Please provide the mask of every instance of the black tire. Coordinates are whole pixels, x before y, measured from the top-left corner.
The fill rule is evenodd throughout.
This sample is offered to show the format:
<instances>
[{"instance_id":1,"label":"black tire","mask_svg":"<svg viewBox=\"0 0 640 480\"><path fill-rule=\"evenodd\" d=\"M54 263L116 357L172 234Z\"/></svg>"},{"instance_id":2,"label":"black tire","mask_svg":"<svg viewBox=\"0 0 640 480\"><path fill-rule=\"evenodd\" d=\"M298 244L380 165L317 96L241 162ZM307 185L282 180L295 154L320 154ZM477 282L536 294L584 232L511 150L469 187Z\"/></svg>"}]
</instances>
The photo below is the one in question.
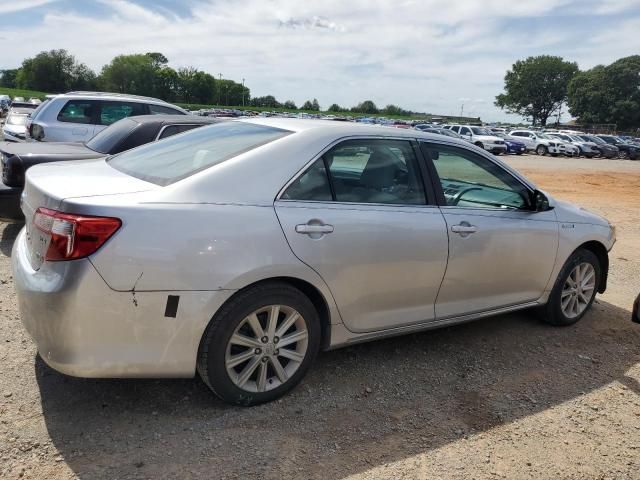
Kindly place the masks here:
<instances>
[{"instance_id":1,"label":"black tire","mask_svg":"<svg viewBox=\"0 0 640 480\"><path fill-rule=\"evenodd\" d=\"M577 249L566 262L559 274L548 300L547 304L539 309L539 314L542 321L551 325L558 326L566 326L574 324L578 321L588 312L592 305L599 287L601 275L601 267L598 259L594 253L585 249ZM575 267L584 262L590 263L593 267L595 271L595 286L591 298L583 312L576 317L572 318L567 317L562 310L561 305L561 298L563 287L569 276Z\"/></svg>"},{"instance_id":2,"label":"black tire","mask_svg":"<svg viewBox=\"0 0 640 480\"><path fill-rule=\"evenodd\" d=\"M546 146L544 145L538 145L536 149L536 154L541 156L545 156L548 152L548 150Z\"/></svg>"},{"instance_id":3,"label":"black tire","mask_svg":"<svg viewBox=\"0 0 640 480\"><path fill-rule=\"evenodd\" d=\"M476 142L475 145L484 150L484 146L483 143L479 142Z\"/></svg>"},{"instance_id":4,"label":"black tire","mask_svg":"<svg viewBox=\"0 0 640 480\"><path fill-rule=\"evenodd\" d=\"M250 406L272 401L284 395L299 383L313 362L320 348L321 332L319 316L314 306L307 296L293 286L283 282L269 282L251 287L237 294L221 307L209 324L201 340L198 355L197 370L204 383L220 398L227 403L244 406ZM265 392L250 392L242 389L234 384L226 370L225 359L227 343L241 321L257 309L269 305L285 305L295 309L304 319L308 333L308 344L304 359L293 375L281 385Z\"/></svg>"}]
</instances>

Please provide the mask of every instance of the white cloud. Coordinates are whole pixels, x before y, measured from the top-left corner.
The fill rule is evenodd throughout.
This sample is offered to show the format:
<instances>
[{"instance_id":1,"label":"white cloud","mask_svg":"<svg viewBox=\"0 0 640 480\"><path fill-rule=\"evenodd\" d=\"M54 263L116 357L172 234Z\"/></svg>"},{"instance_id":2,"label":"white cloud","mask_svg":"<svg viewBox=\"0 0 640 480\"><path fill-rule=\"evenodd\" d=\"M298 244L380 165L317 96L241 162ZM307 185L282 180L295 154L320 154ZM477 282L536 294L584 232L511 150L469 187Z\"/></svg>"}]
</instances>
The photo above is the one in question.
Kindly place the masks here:
<instances>
[{"instance_id":1,"label":"white cloud","mask_svg":"<svg viewBox=\"0 0 640 480\"><path fill-rule=\"evenodd\" d=\"M30 9L48 4L55 0L4 0L0 5L0 14L12 13Z\"/></svg>"},{"instance_id":2,"label":"white cloud","mask_svg":"<svg viewBox=\"0 0 640 480\"><path fill-rule=\"evenodd\" d=\"M253 95L273 94L280 100L292 99L299 104L315 96L325 107L335 102L348 107L368 98L382 105L393 103L414 110L445 114L458 113L463 99L466 111L473 111L489 120L505 118L505 114L493 107L493 98L502 91L504 73L514 61L531 55L554 54L577 60L585 67L614 60L623 52L640 50L639 11L633 11L634 2L622 0L543 0L514 2L510 0L421 0L326 0L322 2L300 2L296 0L202 0L193 4L191 15L173 15L160 8L146 8L127 0L101 0L101 9L108 13L97 16L79 6L64 12L53 3L44 7L47 13L42 23L27 22L20 26L5 25L3 35L7 38L28 38L29 42L0 41L4 66L19 65L23 58L51 48L65 48L97 71L116 54L161 51L174 67L189 65L239 81L243 76ZM582 26L594 9L585 5L590 1L614 11L628 10L625 20L601 18L597 34Z\"/></svg>"}]
</instances>

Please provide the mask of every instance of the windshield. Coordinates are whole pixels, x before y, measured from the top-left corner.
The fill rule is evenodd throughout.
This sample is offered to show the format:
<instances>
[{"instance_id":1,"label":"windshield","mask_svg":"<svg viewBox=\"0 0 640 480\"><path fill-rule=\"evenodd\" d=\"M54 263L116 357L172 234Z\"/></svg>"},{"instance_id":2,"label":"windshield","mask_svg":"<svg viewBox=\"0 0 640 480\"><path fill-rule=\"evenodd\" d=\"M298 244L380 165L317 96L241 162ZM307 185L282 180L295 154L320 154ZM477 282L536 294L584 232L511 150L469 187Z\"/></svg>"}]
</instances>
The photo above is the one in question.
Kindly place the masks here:
<instances>
[{"instance_id":1,"label":"windshield","mask_svg":"<svg viewBox=\"0 0 640 480\"><path fill-rule=\"evenodd\" d=\"M111 125L100 132L91 139L86 145L89 148L99 153L108 154L113 152L116 146L122 142L140 123L127 119L123 119Z\"/></svg>"},{"instance_id":2,"label":"windshield","mask_svg":"<svg viewBox=\"0 0 640 480\"><path fill-rule=\"evenodd\" d=\"M7 118L6 123L9 125L26 125L27 120L28 116L26 115L20 115L12 114Z\"/></svg>"},{"instance_id":3,"label":"windshield","mask_svg":"<svg viewBox=\"0 0 640 480\"><path fill-rule=\"evenodd\" d=\"M588 136L589 140L601 145L606 144L608 143L598 137L592 136Z\"/></svg>"},{"instance_id":4,"label":"windshield","mask_svg":"<svg viewBox=\"0 0 640 480\"><path fill-rule=\"evenodd\" d=\"M473 132L475 135L494 136L493 132L491 132L484 128L478 127L470 127Z\"/></svg>"},{"instance_id":5,"label":"windshield","mask_svg":"<svg viewBox=\"0 0 640 480\"><path fill-rule=\"evenodd\" d=\"M162 186L171 184L224 161L288 135L291 131L249 123L233 122L226 122L200 128L124 152L110 158L108 162L113 168L140 179Z\"/></svg>"},{"instance_id":6,"label":"windshield","mask_svg":"<svg viewBox=\"0 0 640 480\"><path fill-rule=\"evenodd\" d=\"M546 139L548 140L552 140L552 138L550 136L540 132L536 134L538 138Z\"/></svg>"},{"instance_id":7,"label":"windshield","mask_svg":"<svg viewBox=\"0 0 640 480\"><path fill-rule=\"evenodd\" d=\"M568 137L572 140L570 141L577 142L584 142L584 140L578 137L574 136L570 136Z\"/></svg>"}]
</instances>

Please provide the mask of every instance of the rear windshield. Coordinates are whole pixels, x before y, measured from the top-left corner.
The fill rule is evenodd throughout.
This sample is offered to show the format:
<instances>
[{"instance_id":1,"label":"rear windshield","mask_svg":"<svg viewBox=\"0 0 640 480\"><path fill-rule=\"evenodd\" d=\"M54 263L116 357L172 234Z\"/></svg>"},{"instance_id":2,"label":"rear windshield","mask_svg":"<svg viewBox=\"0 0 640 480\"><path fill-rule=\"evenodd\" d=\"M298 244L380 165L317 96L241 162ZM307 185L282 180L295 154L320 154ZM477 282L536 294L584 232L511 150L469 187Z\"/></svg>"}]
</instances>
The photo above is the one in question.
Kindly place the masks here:
<instances>
[{"instance_id":1,"label":"rear windshield","mask_svg":"<svg viewBox=\"0 0 640 480\"><path fill-rule=\"evenodd\" d=\"M108 161L113 168L140 179L162 186L171 184L212 166L292 133L291 131L247 123L235 122L225 122L200 128L170 137L164 140L139 147L111 157Z\"/></svg>"},{"instance_id":2,"label":"rear windshield","mask_svg":"<svg viewBox=\"0 0 640 480\"><path fill-rule=\"evenodd\" d=\"M120 143L135 129L140 125L139 123L126 118L125 118L109 126L94 136L86 145L89 148L99 153L107 154L112 153L116 146Z\"/></svg>"}]
</instances>

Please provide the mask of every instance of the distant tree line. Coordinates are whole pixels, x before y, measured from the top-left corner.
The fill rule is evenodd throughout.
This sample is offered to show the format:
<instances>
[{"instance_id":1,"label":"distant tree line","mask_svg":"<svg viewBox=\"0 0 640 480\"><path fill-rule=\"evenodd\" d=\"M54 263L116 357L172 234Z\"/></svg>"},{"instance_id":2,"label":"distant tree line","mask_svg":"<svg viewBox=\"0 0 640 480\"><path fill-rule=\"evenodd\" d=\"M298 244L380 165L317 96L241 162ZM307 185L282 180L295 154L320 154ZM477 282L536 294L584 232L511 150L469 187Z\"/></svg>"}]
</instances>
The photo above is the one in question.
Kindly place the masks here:
<instances>
[{"instance_id":1,"label":"distant tree line","mask_svg":"<svg viewBox=\"0 0 640 480\"><path fill-rule=\"evenodd\" d=\"M291 99L281 103L272 95L251 98L249 88L235 81L219 78L193 67L173 68L168 65L169 61L162 53L154 52L116 56L97 74L63 49L42 52L32 58L25 59L20 68L0 70L0 87L25 89L53 93L61 93L74 90L97 90L157 97L170 102L208 105L249 106L264 108L281 108L297 110L297 105ZM388 105L380 110L372 100L366 100L351 108L344 108L336 104L331 105L328 110L335 113L346 113L400 115L408 115L412 113L395 105ZM321 107L317 99L313 98L302 105L299 110L320 111Z\"/></svg>"},{"instance_id":2,"label":"distant tree line","mask_svg":"<svg viewBox=\"0 0 640 480\"><path fill-rule=\"evenodd\" d=\"M559 117L564 106L568 107L569 111L582 124L616 124L619 129L640 128L640 55L631 56L620 59L607 66L599 65L589 70L580 71L577 64L556 56L541 55L517 61L505 75L505 92L497 96L495 104L510 113L518 114L530 120L536 125L545 126L553 116Z\"/></svg>"},{"instance_id":3,"label":"distant tree line","mask_svg":"<svg viewBox=\"0 0 640 480\"><path fill-rule=\"evenodd\" d=\"M25 59L20 68L2 71L0 86L5 87L59 93L75 90L99 90L157 97L172 102L209 104L242 105L244 91L244 101L248 104L250 97L250 89L232 80L217 78L210 74L192 67L174 69L168 65L168 59L161 53L155 52L116 56L97 74L84 64L77 61L74 56L62 49L42 52L32 58Z\"/></svg>"}]
</instances>

